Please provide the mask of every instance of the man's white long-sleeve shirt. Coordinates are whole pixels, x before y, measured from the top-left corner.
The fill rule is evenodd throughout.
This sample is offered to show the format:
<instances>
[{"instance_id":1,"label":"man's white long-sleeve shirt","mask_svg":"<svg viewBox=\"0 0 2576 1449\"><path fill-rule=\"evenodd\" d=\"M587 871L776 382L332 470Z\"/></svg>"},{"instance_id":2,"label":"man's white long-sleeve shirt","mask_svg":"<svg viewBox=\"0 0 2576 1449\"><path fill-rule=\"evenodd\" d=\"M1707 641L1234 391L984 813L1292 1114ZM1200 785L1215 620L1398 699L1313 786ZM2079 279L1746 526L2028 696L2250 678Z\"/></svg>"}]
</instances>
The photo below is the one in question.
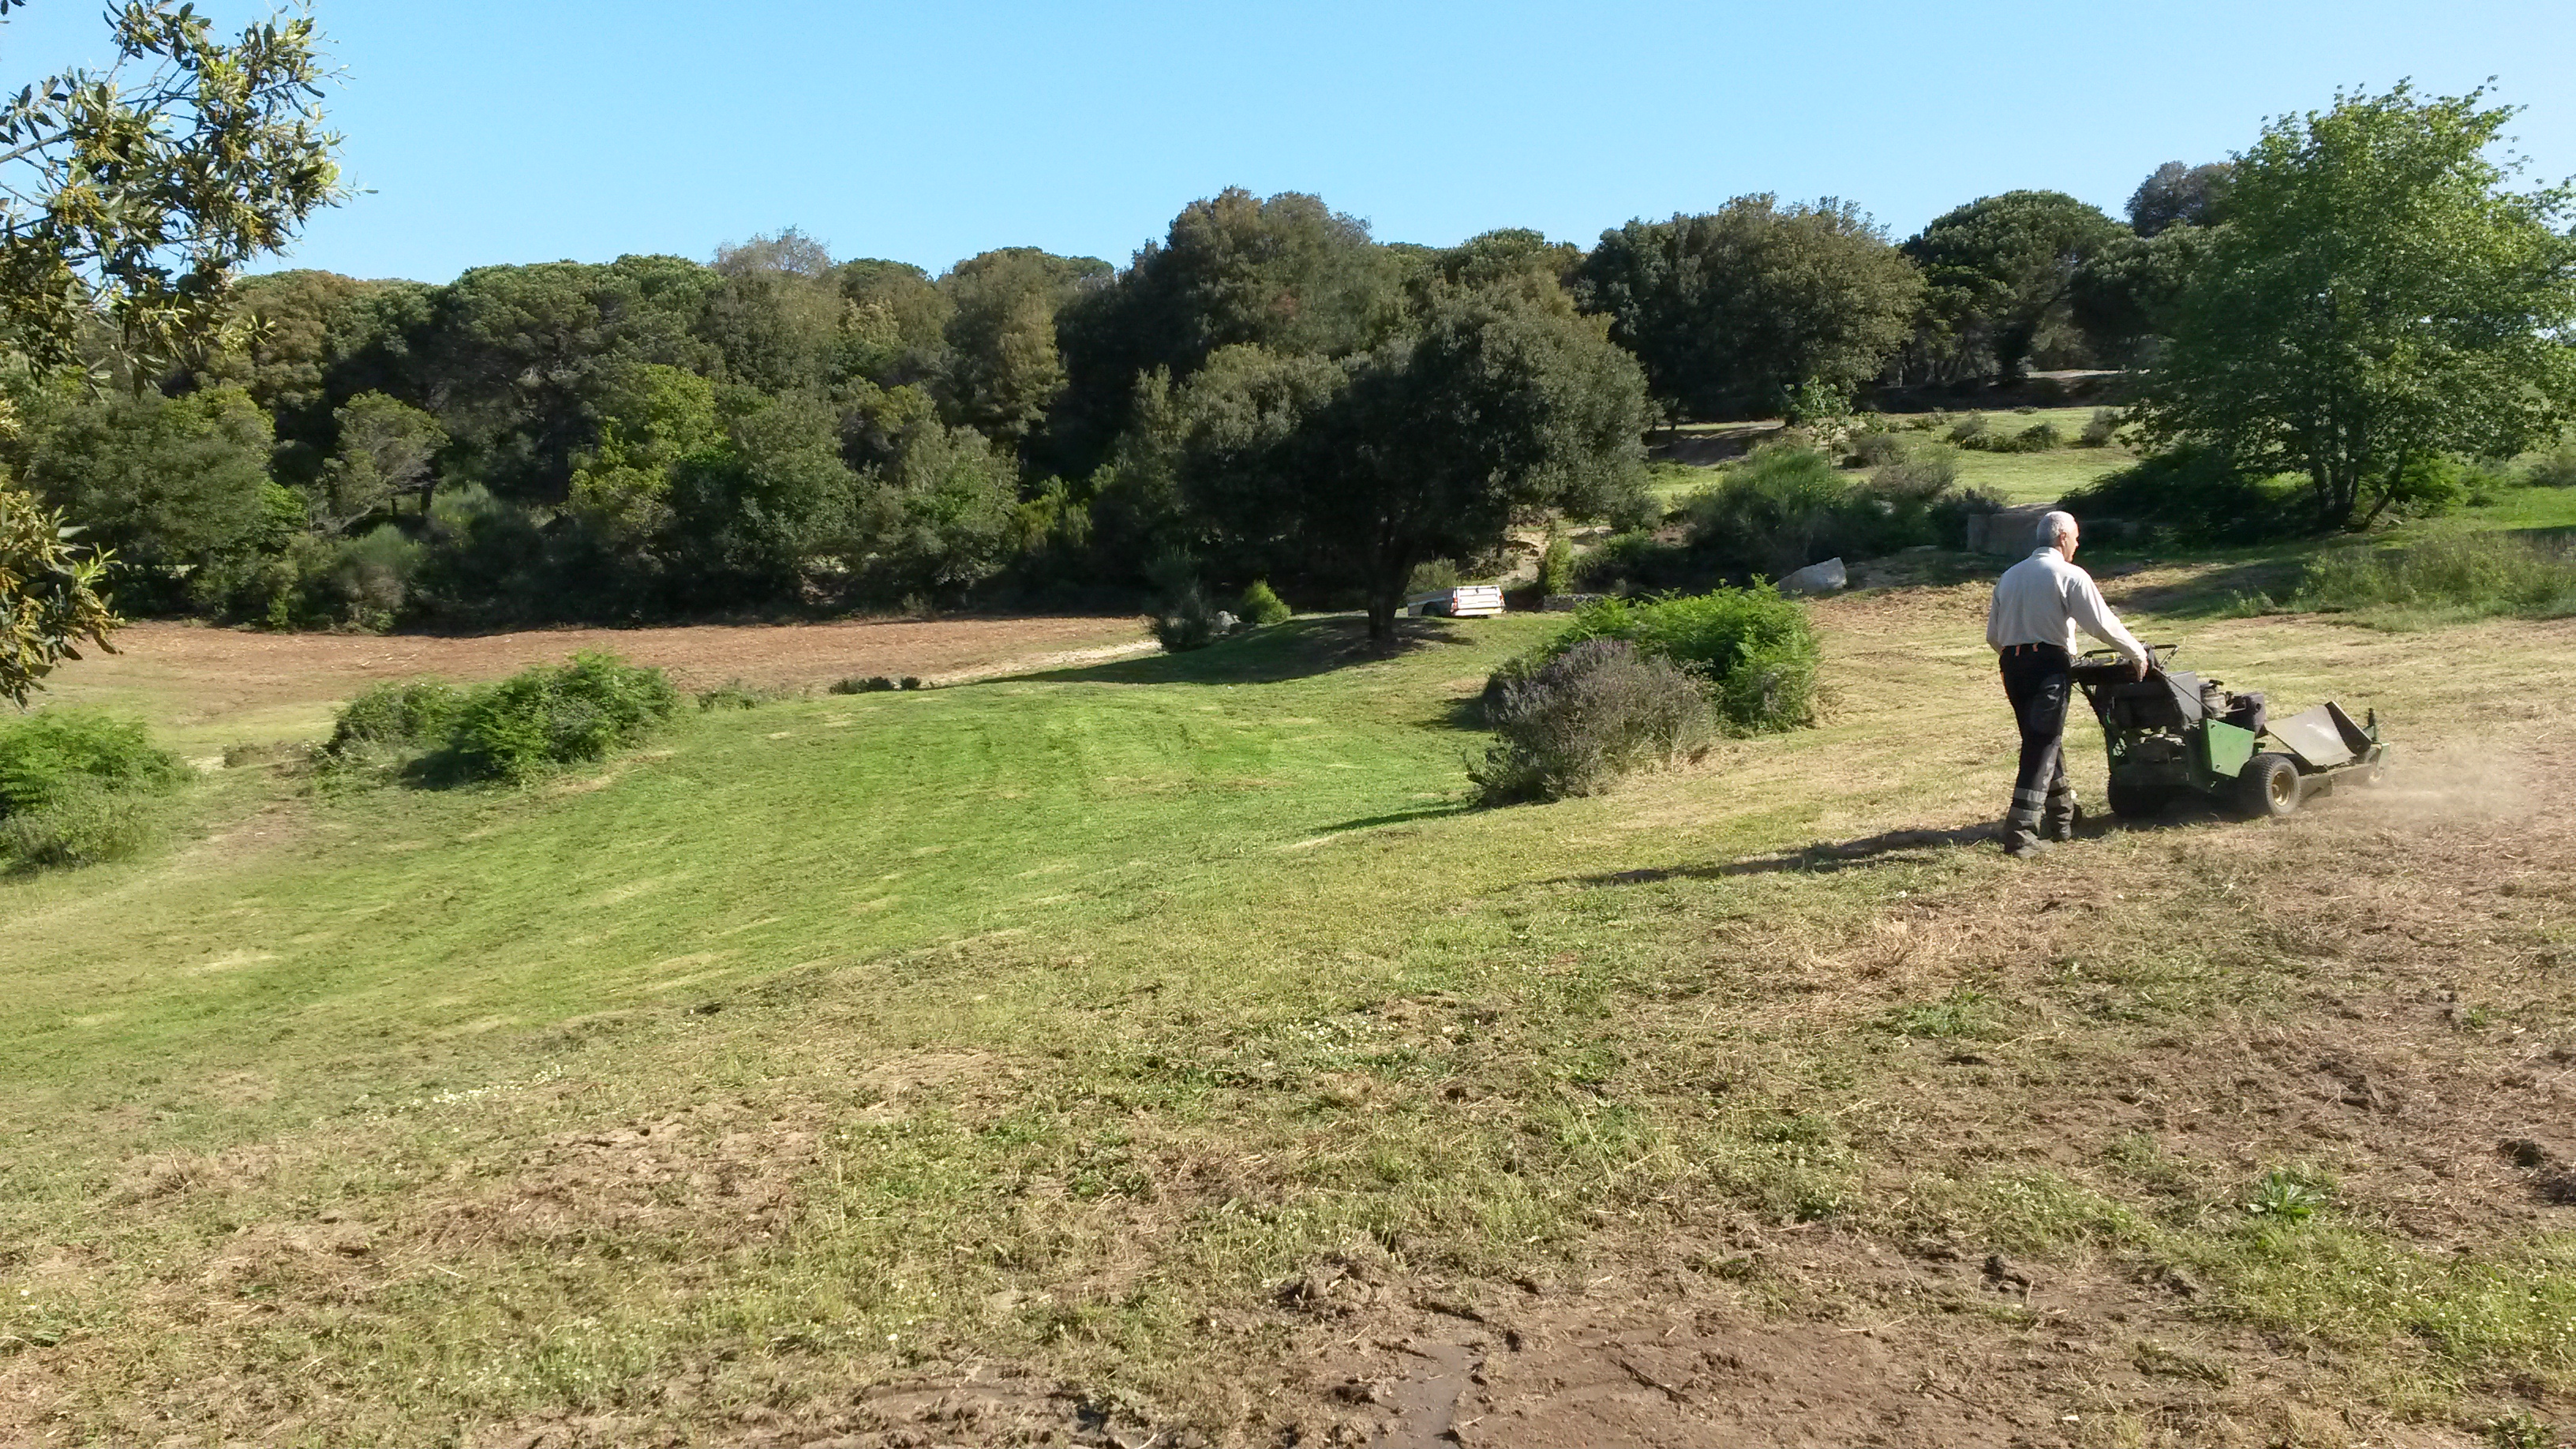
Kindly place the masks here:
<instances>
[{"instance_id":1,"label":"man's white long-sleeve shirt","mask_svg":"<svg viewBox=\"0 0 2576 1449\"><path fill-rule=\"evenodd\" d=\"M2114 647L2133 662L2146 660L2147 649L2122 625L2104 601L2092 578L2053 547L2042 547L2004 573L1995 587L1987 634L1989 644L1998 651L2019 644L2054 644L2076 653L2079 629Z\"/></svg>"}]
</instances>

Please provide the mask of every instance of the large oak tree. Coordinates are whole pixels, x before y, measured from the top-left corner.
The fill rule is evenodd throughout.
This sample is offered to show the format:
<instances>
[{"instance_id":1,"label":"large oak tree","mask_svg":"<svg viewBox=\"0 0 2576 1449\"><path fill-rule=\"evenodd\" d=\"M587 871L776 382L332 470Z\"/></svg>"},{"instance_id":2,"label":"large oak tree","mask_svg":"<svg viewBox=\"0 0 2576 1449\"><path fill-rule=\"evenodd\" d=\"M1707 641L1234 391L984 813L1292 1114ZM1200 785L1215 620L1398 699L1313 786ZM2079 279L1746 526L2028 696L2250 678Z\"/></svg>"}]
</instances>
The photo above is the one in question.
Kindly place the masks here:
<instances>
[{"instance_id":1,"label":"large oak tree","mask_svg":"<svg viewBox=\"0 0 2576 1449\"><path fill-rule=\"evenodd\" d=\"M2021 374L2036 347L2052 335L2073 336L2072 302L2076 279L2086 263L2129 231L2096 207L2059 191L2019 190L1974 200L1939 217L1902 247L1923 270L1927 289L1915 360L1918 369L1941 381L1989 373L2009 378Z\"/></svg>"},{"instance_id":2,"label":"large oak tree","mask_svg":"<svg viewBox=\"0 0 2576 1449\"><path fill-rule=\"evenodd\" d=\"M1403 333L1346 362L1277 356L1249 347L1222 350L1192 382L1181 410L1191 444L1182 471L1188 500L1232 549L1362 593L1373 640L1389 639L1413 568L1432 559L1473 557L1499 546L1516 511L1549 505L1580 515L1600 513L1635 481L1648 407L1643 375L1632 357L1607 339L1605 323L1506 282L1472 289L1438 287Z\"/></svg>"},{"instance_id":3,"label":"large oak tree","mask_svg":"<svg viewBox=\"0 0 2576 1449\"><path fill-rule=\"evenodd\" d=\"M1845 394L1874 375L1907 335L1924 291L1920 276L1866 215L1846 202L1783 205L1768 194L1736 198L1714 213L1655 222L1635 221L1604 235L1576 272L1576 287L1586 309L1611 318L1611 337L1640 358L1655 397L1671 412L1705 418L1773 414L1801 384L1819 383Z\"/></svg>"}]
</instances>

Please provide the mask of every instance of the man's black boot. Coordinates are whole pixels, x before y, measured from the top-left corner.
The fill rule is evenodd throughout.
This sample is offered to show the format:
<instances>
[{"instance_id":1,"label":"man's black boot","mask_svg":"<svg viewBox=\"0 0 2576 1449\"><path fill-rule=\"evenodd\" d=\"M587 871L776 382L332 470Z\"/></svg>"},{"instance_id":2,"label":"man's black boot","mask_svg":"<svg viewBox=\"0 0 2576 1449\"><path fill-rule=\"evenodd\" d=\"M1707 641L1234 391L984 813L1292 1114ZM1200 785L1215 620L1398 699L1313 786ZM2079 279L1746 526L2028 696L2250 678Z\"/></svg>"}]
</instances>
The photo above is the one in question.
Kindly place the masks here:
<instances>
[{"instance_id":1,"label":"man's black boot","mask_svg":"<svg viewBox=\"0 0 2576 1449\"><path fill-rule=\"evenodd\" d=\"M2074 807L2065 821L2050 825L2044 833L2044 840L2057 843L2073 843L2084 818L2083 808L2079 805Z\"/></svg>"}]
</instances>

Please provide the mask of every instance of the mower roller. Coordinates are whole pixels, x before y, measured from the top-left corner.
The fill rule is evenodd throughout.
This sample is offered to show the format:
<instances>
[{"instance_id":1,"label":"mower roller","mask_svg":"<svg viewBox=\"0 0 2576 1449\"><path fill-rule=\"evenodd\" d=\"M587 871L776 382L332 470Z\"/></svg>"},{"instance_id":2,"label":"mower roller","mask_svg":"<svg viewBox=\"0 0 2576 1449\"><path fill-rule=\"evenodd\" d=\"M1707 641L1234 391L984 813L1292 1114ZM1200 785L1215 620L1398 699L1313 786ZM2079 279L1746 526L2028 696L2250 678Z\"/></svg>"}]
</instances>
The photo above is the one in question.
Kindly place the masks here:
<instances>
[{"instance_id":1,"label":"mower roller","mask_svg":"<svg viewBox=\"0 0 2576 1449\"><path fill-rule=\"evenodd\" d=\"M2372 710L2357 724L2333 701L2281 720L2268 719L2263 694L2230 692L2219 681L2171 668L2177 645L2150 645L2150 668L2141 680L2132 664L2109 649L2082 655L2070 672L2102 723L2109 766L2108 801L2113 812L2125 818L2152 817L2184 793L2198 794L2250 817L2290 815L2310 795L2326 793L2345 780L2376 784L2385 769L2386 751Z\"/></svg>"}]
</instances>

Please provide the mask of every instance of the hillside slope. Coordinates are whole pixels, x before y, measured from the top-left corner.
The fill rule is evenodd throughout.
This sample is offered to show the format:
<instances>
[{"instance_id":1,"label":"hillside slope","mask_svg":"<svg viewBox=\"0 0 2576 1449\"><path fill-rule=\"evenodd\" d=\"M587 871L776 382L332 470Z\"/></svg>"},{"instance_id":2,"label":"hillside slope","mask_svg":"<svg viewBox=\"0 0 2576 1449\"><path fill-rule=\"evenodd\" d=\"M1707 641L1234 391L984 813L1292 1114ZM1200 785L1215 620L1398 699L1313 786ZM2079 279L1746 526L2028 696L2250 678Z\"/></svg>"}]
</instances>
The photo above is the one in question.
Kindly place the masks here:
<instances>
[{"instance_id":1,"label":"hillside slope","mask_svg":"<svg viewBox=\"0 0 2576 1449\"><path fill-rule=\"evenodd\" d=\"M1465 810L1466 699L1545 619L1430 626L1393 659L1357 655L1346 621L1314 621L1206 652L914 694L815 699L687 718L657 748L530 792L312 794L237 770L218 785L219 834L156 862L0 884L10 1157L0 1259L0 1439L897 1442L1087 1441L1688 1442L2441 1442L2576 1416L2576 1016L2568 780L2576 625L2512 623L2394 636L2293 617L2181 625L2202 667L2279 700L2377 706L2404 754L2398 780L2266 826L2182 816L2016 867L1978 840L2006 790L2010 741L1969 584L1824 603L1834 706L1819 730L1723 745L1698 767L1595 799L1499 811ZM2077 730L2078 783L2098 799L2099 737Z\"/></svg>"}]
</instances>

